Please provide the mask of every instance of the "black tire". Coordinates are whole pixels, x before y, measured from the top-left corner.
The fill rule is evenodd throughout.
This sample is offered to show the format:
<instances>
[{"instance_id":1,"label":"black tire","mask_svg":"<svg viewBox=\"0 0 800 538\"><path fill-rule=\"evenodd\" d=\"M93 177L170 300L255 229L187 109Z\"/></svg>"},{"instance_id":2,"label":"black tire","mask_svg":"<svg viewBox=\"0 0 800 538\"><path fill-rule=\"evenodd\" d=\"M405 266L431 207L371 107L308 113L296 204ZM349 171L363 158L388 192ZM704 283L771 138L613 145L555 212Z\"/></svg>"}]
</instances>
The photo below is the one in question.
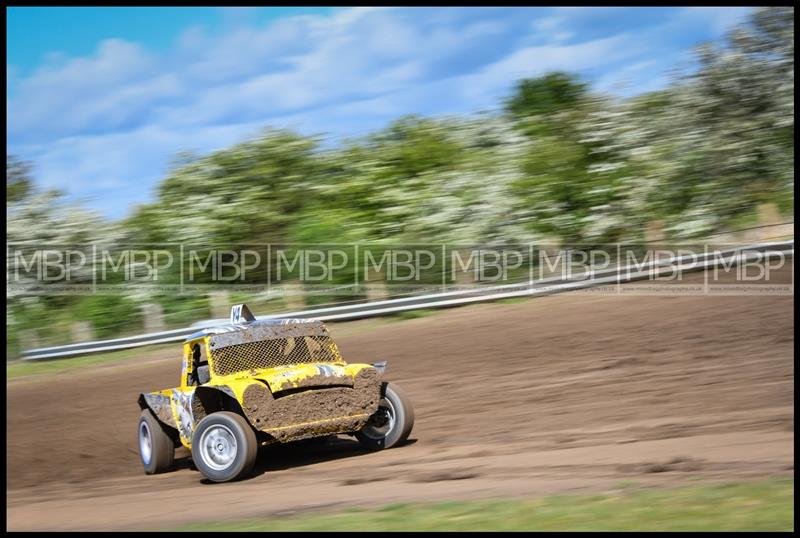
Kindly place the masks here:
<instances>
[{"instance_id":1,"label":"black tire","mask_svg":"<svg viewBox=\"0 0 800 538\"><path fill-rule=\"evenodd\" d=\"M144 409L141 413L137 431L140 458L146 474L150 475L165 472L173 469L175 445L173 439L166 431L167 427L158 421L149 409Z\"/></svg>"},{"instance_id":2,"label":"black tire","mask_svg":"<svg viewBox=\"0 0 800 538\"><path fill-rule=\"evenodd\" d=\"M192 446L192 460L199 471L208 479L215 482L225 482L240 479L250 473L256 461L258 446L255 432L245 418L233 412L222 411L212 413L202 419L193 433Z\"/></svg>"},{"instance_id":3,"label":"black tire","mask_svg":"<svg viewBox=\"0 0 800 538\"><path fill-rule=\"evenodd\" d=\"M399 386L393 383L383 383L381 390L382 397L379 404L379 410L370 419L366 426L354 435L362 445L372 450L378 450L391 448L404 442L410 434L414 423L414 414L413 407L409 398ZM394 422L388 419L387 413L394 413Z\"/></svg>"}]
</instances>

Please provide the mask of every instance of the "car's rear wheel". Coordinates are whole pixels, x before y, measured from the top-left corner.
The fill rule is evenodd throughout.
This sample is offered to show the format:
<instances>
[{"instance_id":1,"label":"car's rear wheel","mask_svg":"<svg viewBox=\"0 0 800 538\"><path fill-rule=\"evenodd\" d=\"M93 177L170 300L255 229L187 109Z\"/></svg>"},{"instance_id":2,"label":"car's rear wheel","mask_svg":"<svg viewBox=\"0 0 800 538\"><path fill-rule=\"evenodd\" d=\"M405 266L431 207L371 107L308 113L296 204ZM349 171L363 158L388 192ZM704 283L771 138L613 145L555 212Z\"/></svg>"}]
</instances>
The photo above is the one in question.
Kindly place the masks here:
<instances>
[{"instance_id":1,"label":"car's rear wheel","mask_svg":"<svg viewBox=\"0 0 800 538\"><path fill-rule=\"evenodd\" d=\"M398 385L391 383L384 383L381 389L382 397L380 401L378 410L370 418L366 426L354 435L363 446L375 450L390 448L399 445L407 439L411 432L414 422L414 412L409 398Z\"/></svg>"},{"instance_id":2,"label":"car's rear wheel","mask_svg":"<svg viewBox=\"0 0 800 538\"><path fill-rule=\"evenodd\" d=\"M255 433L244 417L233 412L222 411L210 414L201 420L193 434L191 451L194 464L205 477L215 482L226 482L244 477L251 471L256 460L258 445Z\"/></svg>"},{"instance_id":3,"label":"car's rear wheel","mask_svg":"<svg viewBox=\"0 0 800 538\"><path fill-rule=\"evenodd\" d=\"M165 430L163 425L155 418L149 408L141 412L138 428L139 453L146 474L155 474L173 469L175 448L173 440Z\"/></svg>"}]
</instances>

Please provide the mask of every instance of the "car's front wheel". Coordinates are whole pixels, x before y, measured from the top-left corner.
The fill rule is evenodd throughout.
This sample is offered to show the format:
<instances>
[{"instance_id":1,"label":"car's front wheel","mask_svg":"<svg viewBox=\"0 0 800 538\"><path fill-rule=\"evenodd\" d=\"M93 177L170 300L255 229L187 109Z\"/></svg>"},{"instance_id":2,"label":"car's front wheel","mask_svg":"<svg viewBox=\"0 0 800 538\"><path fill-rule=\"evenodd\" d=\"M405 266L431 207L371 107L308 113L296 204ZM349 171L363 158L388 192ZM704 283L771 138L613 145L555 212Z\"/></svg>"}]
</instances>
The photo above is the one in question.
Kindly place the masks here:
<instances>
[{"instance_id":1,"label":"car's front wheel","mask_svg":"<svg viewBox=\"0 0 800 538\"><path fill-rule=\"evenodd\" d=\"M146 474L154 474L171 470L173 466L175 446L173 441L159 421L155 418L149 409L144 409L141 413L138 425L138 441L140 458Z\"/></svg>"},{"instance_id":2,"label":"car's front wheel","mask_svg":"<svg viewBox=\"0 0 800 538\"><path fill-rule=\"evenodd\" d=\"M411 432L414 422L414 412L409 398L399 386L393 383L383 383L381 390L381 398L378 410L372 415L364 428L354 434L362 445L370 449L375 450L390 448L400 444L407 439Z\"/></svg>"},{"instance_id":3,"label":"car's front wheel","mask_svg":"<svg viewBox=\"0 0 800 538\"><path fill-rule=\"evenodd\" d=\"M226 482L245 477L252 469L256 460L258 445L255 433L244 417L233 412L221 411L210 414L201 420L193 434L191 451L194 464L205 477L215 482Z\"/></svg>"}]
</instances>

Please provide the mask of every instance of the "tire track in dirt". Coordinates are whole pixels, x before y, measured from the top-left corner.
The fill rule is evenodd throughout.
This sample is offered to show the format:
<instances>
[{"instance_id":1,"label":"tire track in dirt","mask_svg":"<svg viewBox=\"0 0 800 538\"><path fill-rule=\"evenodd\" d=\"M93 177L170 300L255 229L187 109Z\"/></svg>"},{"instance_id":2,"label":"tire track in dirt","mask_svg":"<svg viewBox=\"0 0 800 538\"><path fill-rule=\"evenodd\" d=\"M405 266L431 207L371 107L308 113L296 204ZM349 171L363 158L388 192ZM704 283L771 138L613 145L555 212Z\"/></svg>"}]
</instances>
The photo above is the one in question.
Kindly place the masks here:
<instances>
[{"instance_id":1,"label":"tire track in dirt","mask_svg":"<svg viewBox=\"0 0 800 538\"><path fill-rule=\"evenodd\" d=\"M417 421L408 446L379 453L366 453L345 436L334 442L279 446L262 449L254 478L239 483L208 486L184 456L179 470L164 475L144 476L136 452L137 393L175 385L180 370L178 346L173 357L99 370L91 377L82 371L8 383L7 515L10 529L79 528L133 528L177 524L206 517L210 494L229 507L228 517L246 517L286 511L415 500L537 494L607 488L623 480L663 486L691 479L727 480L793 473L794 381L793 297L636 297L572 293L517 303L468 306L337 338L348 362L389 361L388 379L399 382L415 403Z\"/></svg>"}]
</instances>

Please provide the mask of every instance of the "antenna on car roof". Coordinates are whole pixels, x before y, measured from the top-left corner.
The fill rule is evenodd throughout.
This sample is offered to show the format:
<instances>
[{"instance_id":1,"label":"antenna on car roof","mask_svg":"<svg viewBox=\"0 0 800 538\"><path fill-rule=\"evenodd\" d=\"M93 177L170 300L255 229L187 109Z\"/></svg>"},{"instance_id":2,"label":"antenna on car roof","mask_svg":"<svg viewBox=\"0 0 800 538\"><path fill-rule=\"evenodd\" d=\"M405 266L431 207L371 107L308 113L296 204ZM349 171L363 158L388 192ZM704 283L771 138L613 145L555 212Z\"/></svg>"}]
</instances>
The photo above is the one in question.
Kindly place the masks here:
<instances>
[{"instance_id":1,"label":"antenna on car roof","mask_svg":"<svg viewBox=\"0 0 800 538\"><path fill-rule=\"evenodd\" d=\"M231 308L230 319L231 324L240 324L255 321L256 318L246 304L239 304L235 305Z\"/></svg>"}]
</instances>

